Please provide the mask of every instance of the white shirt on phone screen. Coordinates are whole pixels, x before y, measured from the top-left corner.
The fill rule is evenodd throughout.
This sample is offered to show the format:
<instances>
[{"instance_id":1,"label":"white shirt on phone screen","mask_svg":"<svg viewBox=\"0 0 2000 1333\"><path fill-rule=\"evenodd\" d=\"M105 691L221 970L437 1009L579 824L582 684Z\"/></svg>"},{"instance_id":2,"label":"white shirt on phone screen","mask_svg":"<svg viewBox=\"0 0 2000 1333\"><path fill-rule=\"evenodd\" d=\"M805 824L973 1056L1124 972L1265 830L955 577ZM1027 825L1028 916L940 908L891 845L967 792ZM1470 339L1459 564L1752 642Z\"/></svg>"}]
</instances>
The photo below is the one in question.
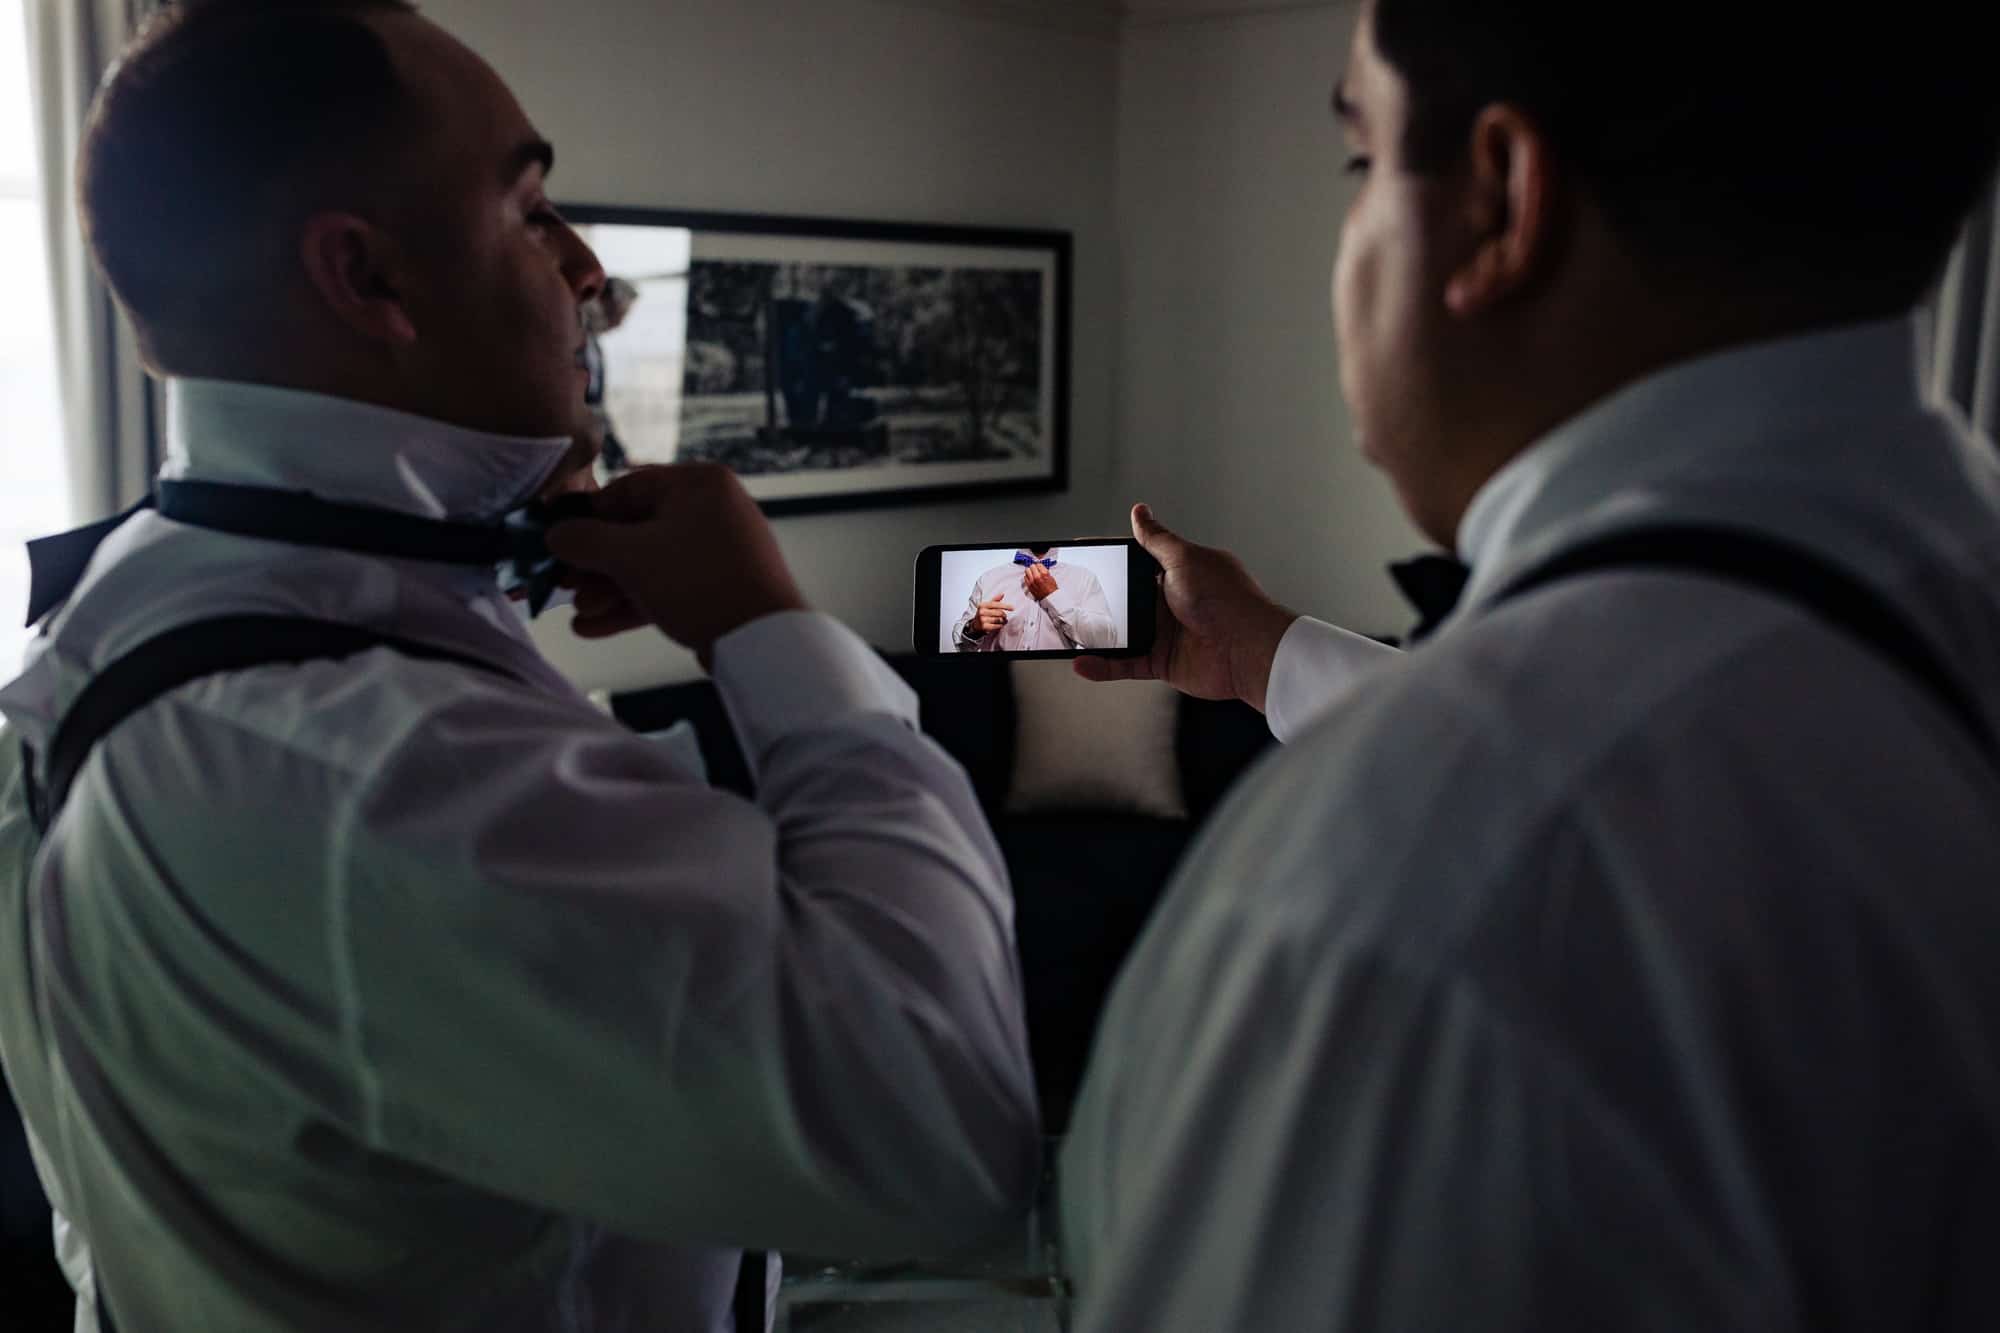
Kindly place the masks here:
<instances>
[{"instance_id":1,"label":"white shirt on phone screen","mask_svg":"<svg viewBox=\"0 0 2000 1333\"><path fill-rule=\"evenodd\" d=\"M1119 642L1119 628L1097 575L1086 567L1061 558L1060 548L1049 548L1041 558L1053 558L1056 564L1046 567L1057 588L1040 601L1026 591L1027 566L1014 562L987 570L976 580L965 610L954 626L953 643L960 652L1060 651L1083 648L1116 648L1126 646ZM1012 608L1000 629L979 636L973 626L980 603L1000 597ZM1032 551L1019 552L1034 559Z\"/></svg>"}]
</instances>

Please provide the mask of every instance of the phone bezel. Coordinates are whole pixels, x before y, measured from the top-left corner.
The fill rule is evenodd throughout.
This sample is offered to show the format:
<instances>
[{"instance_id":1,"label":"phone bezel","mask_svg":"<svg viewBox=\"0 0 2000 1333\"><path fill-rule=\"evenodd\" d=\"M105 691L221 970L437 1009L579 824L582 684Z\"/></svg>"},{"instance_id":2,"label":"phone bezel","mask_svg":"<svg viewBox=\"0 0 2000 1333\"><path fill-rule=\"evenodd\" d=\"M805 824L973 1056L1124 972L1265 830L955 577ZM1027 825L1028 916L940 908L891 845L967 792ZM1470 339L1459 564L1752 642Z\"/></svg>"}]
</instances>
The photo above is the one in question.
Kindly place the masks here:
<instances>
[{"instance_id":1,"label":"phone bezel","mask_svg":"<svg viewBox=\"0 0 2000 1333\"><path fill-rule=\"evenodd\" d=\"M1151 652L1156 630L1158 564L1141 546L1131 537L1098 536L1023 540L1018 542L980 541L926 546L916 556L913 574L912 648L921 657L994 661L1060 659L1090 656L1113 658L1143 657ZM939 649L942 554L956 551L1116 545L1126 548L1128 618L1131 646L1119 649L1070 649L1029 651L949 652Z\"/></svg>"}]
</instances>

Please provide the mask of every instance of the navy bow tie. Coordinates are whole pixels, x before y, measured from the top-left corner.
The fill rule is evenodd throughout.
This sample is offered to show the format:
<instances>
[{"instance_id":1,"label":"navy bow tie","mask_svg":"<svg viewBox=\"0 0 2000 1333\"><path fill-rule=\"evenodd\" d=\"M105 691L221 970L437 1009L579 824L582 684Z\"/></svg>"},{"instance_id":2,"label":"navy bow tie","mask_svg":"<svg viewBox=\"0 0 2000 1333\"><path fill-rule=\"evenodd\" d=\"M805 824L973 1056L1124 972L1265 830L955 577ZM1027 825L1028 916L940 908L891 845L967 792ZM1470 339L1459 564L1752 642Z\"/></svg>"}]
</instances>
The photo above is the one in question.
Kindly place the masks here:
<instances>
[{"instance_id":1,"label":"navy bow tie","mask_svg":"<svg viewBox=\"0 0 2000 1333\"><path fill-rule=\"evenodd\" d=\"M1451 556L1431 554L1389 565L1389 572L1403 594L1419 613L1420 620L1407 637L1412 645L1428 636L1455 608L1470 577L1470 568Z\"/></svg>"},{"instance_id":2,"label":"navy bow tie","mask_svg":"<svg viewBox=\"0 0 2000 1333\"><path fill-rule=\"evenodd\" d=\"M160 482L156 493L121 514L94 524L27 543L32 578L27 621L31 626L70 596L95 550L116 527L139 511L151 508L176 521L229 533L295 544L467 566L507 566L511 586L525 589L531 615L543 610L565 571L546 549L546 531L556 522L592 512L589 494L567 493L518 509L491 523L467 523L419 517L368 506L338 503L299 492L205 482Z\"/></svg>"},{"instance_id":3,"label":"navy bow tie","mask_svg":"<svg viewBox=\"0 0 2000 1333\"><path fill-rule=\"evenodd\" d=\"M1038 559L1024 552L1017 552L1013 560L1017 565L1026 566L1040 565L1046 568L1053 568L1057 562L1056 557L1050 557L1043 559Z\"/></svg>"}]
</instances>

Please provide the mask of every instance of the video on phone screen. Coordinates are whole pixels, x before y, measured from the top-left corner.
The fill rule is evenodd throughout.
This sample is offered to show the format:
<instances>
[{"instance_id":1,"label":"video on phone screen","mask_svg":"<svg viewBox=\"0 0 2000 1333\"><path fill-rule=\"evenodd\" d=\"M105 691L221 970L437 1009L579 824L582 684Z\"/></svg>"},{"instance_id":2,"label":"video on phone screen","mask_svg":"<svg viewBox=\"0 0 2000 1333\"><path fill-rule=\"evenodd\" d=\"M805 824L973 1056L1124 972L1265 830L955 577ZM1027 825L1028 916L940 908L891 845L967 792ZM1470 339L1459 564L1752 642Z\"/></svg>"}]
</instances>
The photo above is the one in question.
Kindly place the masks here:
<instances>
[{"instance_id":1,"label":"video on phone screen","mask_svg":"<svg viewBox=\"0 0 2000 1333\"><path fill-rule=\"evenodd\" d=\"M1127 547L1122 544L949 551L941 553L939 632L941 652L1019 652L1122 649L1130 646Z\"/></svg>"}]
</instances>

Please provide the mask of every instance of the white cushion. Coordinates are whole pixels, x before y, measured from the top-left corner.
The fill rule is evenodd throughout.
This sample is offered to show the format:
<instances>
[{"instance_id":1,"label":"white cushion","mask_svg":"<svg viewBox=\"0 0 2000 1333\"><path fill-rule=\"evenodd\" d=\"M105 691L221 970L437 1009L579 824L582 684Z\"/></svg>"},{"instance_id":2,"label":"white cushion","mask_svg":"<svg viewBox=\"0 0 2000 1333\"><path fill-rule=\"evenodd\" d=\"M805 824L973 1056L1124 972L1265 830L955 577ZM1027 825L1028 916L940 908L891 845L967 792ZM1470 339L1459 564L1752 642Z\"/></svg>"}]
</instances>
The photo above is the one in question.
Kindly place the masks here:
<instances>
[{"instance_id":1,"label":"white cushion","mask_svg":"<svg viewBox=\"0 0 2000 1333\"><path fill-rule=\"evenodd\" d=\"M1178 694L1168 686L1154 681L1091 682L1078 677L1067 659L1011 662L1016 702L1016 742L1011 788L1005 807L1011 812L1063 810L1115 810L1171 818L1185 817L1187 812L1175 752Z\"/></svg>"}]
</instances>

